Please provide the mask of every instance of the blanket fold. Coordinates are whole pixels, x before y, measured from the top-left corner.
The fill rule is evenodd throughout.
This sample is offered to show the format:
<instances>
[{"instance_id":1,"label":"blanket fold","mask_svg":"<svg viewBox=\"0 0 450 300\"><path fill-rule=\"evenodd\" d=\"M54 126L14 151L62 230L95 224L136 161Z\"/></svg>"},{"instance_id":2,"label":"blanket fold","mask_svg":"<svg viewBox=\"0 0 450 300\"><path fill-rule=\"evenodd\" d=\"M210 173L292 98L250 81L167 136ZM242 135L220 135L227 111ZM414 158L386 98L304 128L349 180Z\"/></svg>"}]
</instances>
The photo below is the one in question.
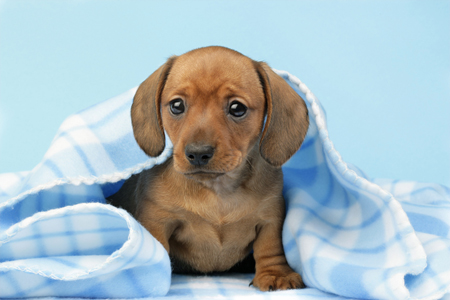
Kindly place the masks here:
<instances>
[{"instance_id":1,"label":"blanket fold","mask_svg":"<svg viewBox=\"0 0 450 300\"><path fill-rule=\"evenodd\" d=\"M2 236L0 276L3 297L37 297L55 295L62 297L128 298L146 295L165 295L171 283L167 280L171 273L168 255L161 244L154 239L133 217L123 210L99 203L82 203L65 207L37 213L10 227ZM146 283L153 282L152 286Z\"/></svg>"},{"instance_id":2,"label":"blanket fold","mask_svg":"<svg viewBox=\"0 0 450 300\"><path fill-rule=\"evenodd\" d=\"M191 297L196 298L219 296L237 299L251 295L269 299L303 295L309 299L323 298L338 299L345 297L361 299L439 299L450 292L450 189L441 185L383 179L371 179L356 167L346 163L336 150L328 134L324 110L319 101L300 80L286 72L277 71L306 101L310 117L310 126L302 147L283 167L287 214L283 229L283 244L289 264L302 275L309 289L264 294L253 288L227 284L223 277L211 278L214 285L224 287L210 289L202 285L208 277L171 276L169 257L161 244L126 211L106 204L105 198L115 193L130 176L165 161L171 154L171 142L158 158L148 158L134 141L129 111L136 88L71 116L63 122L41 163L29 172L0 174L0 298L62 297L93 298ZM235 280L248 280L252 277L236 275Z\"/></svg>"}]
</instances>

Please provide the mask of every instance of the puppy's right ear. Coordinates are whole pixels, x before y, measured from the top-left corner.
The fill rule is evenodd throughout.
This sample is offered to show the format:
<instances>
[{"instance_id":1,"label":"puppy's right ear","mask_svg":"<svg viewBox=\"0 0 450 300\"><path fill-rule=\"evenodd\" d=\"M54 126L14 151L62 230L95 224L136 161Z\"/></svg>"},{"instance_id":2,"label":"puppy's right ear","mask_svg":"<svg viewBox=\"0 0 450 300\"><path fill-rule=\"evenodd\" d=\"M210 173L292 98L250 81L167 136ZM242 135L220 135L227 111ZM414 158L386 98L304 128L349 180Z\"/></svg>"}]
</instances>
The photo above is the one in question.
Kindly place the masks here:
<instances>
[{"instance_id":1,"label":"puppy's right ear","mask_svg":"<svg viewBox=\"0 0 450 300\"><path fill-rule=\"evenodd\" d=\"M141 149L148 155L152 157L159 156L163 151L165 147L165 138L160 109L161 95L170 70L177 56L172 56L168 61L148 77L139 87L135 95L131 109L131 117L134 134L136 140Z\"/></svg>"}]
</instances>

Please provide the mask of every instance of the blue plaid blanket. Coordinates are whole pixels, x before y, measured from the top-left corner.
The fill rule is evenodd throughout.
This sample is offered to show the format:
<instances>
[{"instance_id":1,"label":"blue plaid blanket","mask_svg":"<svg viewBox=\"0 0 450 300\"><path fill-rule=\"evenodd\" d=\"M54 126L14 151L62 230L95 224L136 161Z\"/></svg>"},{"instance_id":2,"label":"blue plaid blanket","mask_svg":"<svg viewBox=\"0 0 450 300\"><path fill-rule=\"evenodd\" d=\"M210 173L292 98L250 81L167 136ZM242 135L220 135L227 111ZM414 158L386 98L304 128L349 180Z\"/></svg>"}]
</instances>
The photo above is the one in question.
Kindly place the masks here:
<instances>
[{"instance_id":1,"label":"blue plaid blanket","mask_svg":"<svg viewBox=\"0 0 450 300\"><path fill-rule=\"evenodd\" d=\"M204 299L211 298L246 299L250 296L261 299L341 299L345 297L361 299L437 299L449 296L450 290L450 190L442 185L390 180L370 179L360 170L344 161L334 147L328 134L324 111L318 100L301 81L288 73L279 71L280 75L306 100L310 116L310 127L302 148L283 167L285 182L284 191L288 213L283 227L283 242L289 264L303 276L308 289L263 293L248 285L253 275L231 274L216 276L189 276L171 275L169 258L162 245L127 212L105 203L105 198L116 192L131 175L161 163L171 155L170 142L160 157L148 158L134 141L129 113L135 89L73 115L63 122L42 162L29 172L0 174L0 298L119 298Z\"/></svg>"}]
</instances>

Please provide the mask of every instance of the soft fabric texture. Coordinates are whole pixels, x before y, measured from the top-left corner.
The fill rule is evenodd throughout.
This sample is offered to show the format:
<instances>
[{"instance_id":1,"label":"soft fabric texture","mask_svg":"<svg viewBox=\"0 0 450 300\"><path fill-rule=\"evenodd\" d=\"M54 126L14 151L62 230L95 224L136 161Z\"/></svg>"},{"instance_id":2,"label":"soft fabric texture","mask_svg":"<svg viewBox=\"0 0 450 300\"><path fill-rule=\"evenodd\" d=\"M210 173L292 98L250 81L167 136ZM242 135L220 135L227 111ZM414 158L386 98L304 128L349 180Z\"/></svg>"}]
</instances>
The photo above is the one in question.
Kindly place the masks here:
<instances>
[{"instance_id":1,"label":"soft fabric texture","mask_svg":"<svg viewBox=\"0 0 450 300\"><path fill-rule=\"evenodd\" d=\"M310 128L301 149L283 166L287 214L283 230L283 243L289 264L303 276L308 289L263 293L248 285L253 275L231 274L223 276L171 276L169 257L160 243L131 216L124 210L105 204L105 197L113 195L131 175L162 162L171 155L170 141L161 157L148 158L135 142L130 122L130 108L136 88L71 116L62 124L42 162L30 172L0 174L0 298L62 297L79 298L134 298L157 297L163 299L200 299L213 298L246 299L250 296L260 299L339 299L346 297L361 299L440 299L450 292L450 190L441 185L379 179L371 180L358 169L344 162L329 138L323 108L315 97L301 81L286 72L279 73L306 100L310 116Z\"/></svg>"}]
</instances>

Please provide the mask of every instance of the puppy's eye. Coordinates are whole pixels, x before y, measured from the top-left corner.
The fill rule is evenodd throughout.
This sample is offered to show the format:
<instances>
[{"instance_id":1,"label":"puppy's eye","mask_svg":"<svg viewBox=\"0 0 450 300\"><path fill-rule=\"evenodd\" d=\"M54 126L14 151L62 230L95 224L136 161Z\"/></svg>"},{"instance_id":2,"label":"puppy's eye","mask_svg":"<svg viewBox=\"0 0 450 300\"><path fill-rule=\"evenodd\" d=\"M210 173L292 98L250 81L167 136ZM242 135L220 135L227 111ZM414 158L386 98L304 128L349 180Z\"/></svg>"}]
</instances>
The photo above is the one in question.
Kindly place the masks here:
<instances>
[{"instance_id":1,"label":"puppy's eye","mask_svg":"<svg viewBox=\"0 0 450 300\"><path fill-rule=\"evenodd\" d=\"M247 110L247 107L243 104L237 101L233 101L230 106L229 108L229 112L232 116L236 117L240 117L244 116Z\"/></svg>"},{"instance_id":2,"label":"puppy's eye","mask_svg":"<svg viewBox=\"0 0 450 300\"><path fill-rule=\"evenodd\" d=\"M185 110L185 108L184 103L182 99L177 98L177 99L172 100L169 104L170 104L170 109L173 114L176 115L182 114Z\"/></svg>"}]
</instances>

